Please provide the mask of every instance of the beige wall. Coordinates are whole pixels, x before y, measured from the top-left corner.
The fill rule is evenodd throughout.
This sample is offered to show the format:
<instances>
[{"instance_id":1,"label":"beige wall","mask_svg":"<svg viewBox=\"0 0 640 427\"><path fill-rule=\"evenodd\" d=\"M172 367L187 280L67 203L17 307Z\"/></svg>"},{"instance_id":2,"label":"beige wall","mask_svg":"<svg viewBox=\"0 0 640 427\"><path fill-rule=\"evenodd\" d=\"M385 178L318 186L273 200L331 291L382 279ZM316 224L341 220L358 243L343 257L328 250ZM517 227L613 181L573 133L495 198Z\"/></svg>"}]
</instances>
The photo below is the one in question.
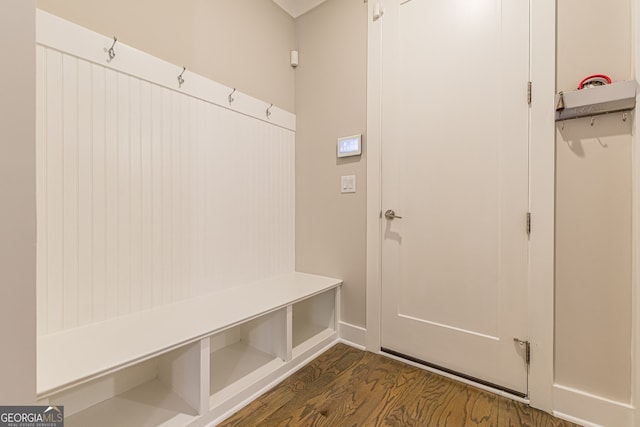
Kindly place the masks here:
<instances>
[{"instance_id":1,"label":"beige wall","mask_svg":"<svg viewBox=\"0 0 640 427\"><path fill-rule=\"evenodd\" d=\"M631 390L631 229L632 186L631 151L631 121L622 122L620 113L609 117L596 117L593 128L588 118L566 122L564 130L558 132L556 144L557 162L556 189L556 294L555 379L557 383L621 402L629 402ZM584 76L603 72L616 80L632 79L631 52L631 0L558 0L557 90L574 90Z\"/></svg>"},{"instance_id":2,"label":"beige wall","mask_svg":"<svg viewBox=\"0 0 640 427\"><path fill-rule=\"evenodd\" d=\"M300 54L300 64L296 71L296 102L297 124L296 149L296 270L339 277L344 280L342 321L365 327L366 225L365 220L366 198L366 137L362 158L355 157L338 160L336 156L337 137L366 132L367 5L360 0L330 0L296 19L297 46ZM340 194L340 176L356 174L356 194Z\"/></svg>"},{"instance_id":3,"label":"beige wall","mask_svg":"<svg viewBox=\"0 0 640 427\"><path fill-rule=\"evenodd\" d=\"M33 0L5 0L0 15L0 54L4 60L0 72L0 202L2 207L0 211L0 337L2 344L0 355L0 405L35 404L36 382L36 287L35 264L36 259L35 190L35 6Z\"/></svg>"},{"instance_id":4,"label":"beige wall","mask_svg":"<svg viewBox=\"0 0 640 427\"><path fill-rule=\"evenodd\" d=\"M292 18L271 0L182 0L178 1L160 0L63 0L37 0L37 6L42 9L110 37L115 36L124 43L197 73L292 112L295 108L294 72L289 63L290 52L294 47L294 23Z\"/></svg>"}]
</instances>

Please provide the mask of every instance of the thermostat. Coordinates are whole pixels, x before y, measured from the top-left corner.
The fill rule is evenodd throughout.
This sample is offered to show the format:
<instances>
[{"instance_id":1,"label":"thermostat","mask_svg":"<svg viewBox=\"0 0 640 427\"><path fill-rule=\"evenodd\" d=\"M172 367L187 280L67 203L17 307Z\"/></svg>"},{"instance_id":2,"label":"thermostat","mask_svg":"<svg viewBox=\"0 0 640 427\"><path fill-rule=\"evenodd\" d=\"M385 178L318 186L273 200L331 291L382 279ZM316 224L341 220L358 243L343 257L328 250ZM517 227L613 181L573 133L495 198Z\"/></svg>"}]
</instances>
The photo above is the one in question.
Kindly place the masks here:
<instances>
[{"instance_id":1,"label":"thermostat","mask_svg":"<svg viewBox=\"0 0 640 427\"><path fill-rule=\"evenodd\" d=\"M361 154L361 134L345 137L343 137L338 139L337 150L337 157L343 157L356 156Z\"/></svg>"}]
</instances>

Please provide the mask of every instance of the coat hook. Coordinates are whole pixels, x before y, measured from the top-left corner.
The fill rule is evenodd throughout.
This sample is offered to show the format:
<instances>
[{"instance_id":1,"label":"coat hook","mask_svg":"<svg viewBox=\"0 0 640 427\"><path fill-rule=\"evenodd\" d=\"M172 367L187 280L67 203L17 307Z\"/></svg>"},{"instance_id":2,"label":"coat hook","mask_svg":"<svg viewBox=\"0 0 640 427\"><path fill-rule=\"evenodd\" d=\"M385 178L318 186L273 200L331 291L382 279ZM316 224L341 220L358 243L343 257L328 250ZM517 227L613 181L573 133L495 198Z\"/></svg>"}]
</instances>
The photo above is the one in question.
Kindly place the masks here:
<instances>
[{"instance_id":1,"label":"coat hook","mask_svg":"<svg viewBox=\"0 0 640 427\"><path fill-rule=\"evenodd\" d=\"M564 119L561 123L561 131L564 131L565 127L565 123Z\"/></svg>"},{"instance_id":2,"label":"coat hook","mask_svg":"<svg viewBox=\"0 0 640 427\"><path fill-rule=\"evenodd\" d=\"M235 99L234 99L233 95L236 91L236 88L233 88L233 90L228 96L228 100L229 104L233 103Z\"/></svg>"},{"instance_id":3,"label":"coat hook","mask_svg":"<svg viewBox=\"0 0 640 427\"><path fill-rule=\"evenodd\" d=\"M623 112L622 118L623 122L626 122L628 118L628 112L624 111L626 112Z\"/></svg>"},{"instance_id":4,"label":"coat hook","mask_svg":"<svg viewBox=\"0 0 640 427\"><path fill-rule=\"evenodd\" d=\"M181 73L177 78L178 79L179 87L181 87L184 82L183 75L186 70L186 67L183 67L183 69Z\"/></svg>"},{"instance_id":5,"label":"coat hook","mask_svg":"<svg viewBox=\"0 0 640 427\"><path fill-rule=\"evenodd\" d=\"M273 106L273 104L269 104L271 105L267 108L266 113L267 118L270 118L271 114L271 111L270 111Z\"/></svg>"},{"instance_id":6,"label":"coat hook","mask_svg":"<svg viewBox=\"0 0 640 427\"><path fill-rule=\"evenodd\" d=\"M594 126L595 118L593 117L591 117L590 125L593 126Z\"/></svg>"},{"instance_id":7,"label":"coat hook","mask_svg":"<svg viewBox=\"0 0 640 427\"><path fill-rule=\"evenodd\" d=\"M109 52L108 53L108 58L109 56L108 62L109 62L115 58L116 54L114 48L117 42L117 39L114 35L113 39L113 43L111 47L107 50L105 47L105 51Z\"/></svg>"}]
</instances>

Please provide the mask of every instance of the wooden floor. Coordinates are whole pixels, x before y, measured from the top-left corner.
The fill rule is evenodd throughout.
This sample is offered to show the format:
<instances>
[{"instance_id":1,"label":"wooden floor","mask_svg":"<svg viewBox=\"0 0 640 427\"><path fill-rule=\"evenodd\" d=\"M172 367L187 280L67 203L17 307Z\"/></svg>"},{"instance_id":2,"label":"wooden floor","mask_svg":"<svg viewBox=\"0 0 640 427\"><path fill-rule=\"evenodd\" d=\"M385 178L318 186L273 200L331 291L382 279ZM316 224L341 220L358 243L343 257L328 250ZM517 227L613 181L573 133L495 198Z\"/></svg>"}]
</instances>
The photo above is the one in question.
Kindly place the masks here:
<instances>
[{"instance_id":1,"label":"wooden floor","mask_svg":"<svg viewBox=\"0 0 640 427\"><path fill-rule=\"evenodd\" d=\"M455 427L478 426L515 427L521 426L542 427L573 427L577 425L554 418L547 414L510 400L373 353L364 352L339 343L268 392L222 423L223 427L314 426L366 427L375 426L420 426Z\"/></svg>"}]
</instances>

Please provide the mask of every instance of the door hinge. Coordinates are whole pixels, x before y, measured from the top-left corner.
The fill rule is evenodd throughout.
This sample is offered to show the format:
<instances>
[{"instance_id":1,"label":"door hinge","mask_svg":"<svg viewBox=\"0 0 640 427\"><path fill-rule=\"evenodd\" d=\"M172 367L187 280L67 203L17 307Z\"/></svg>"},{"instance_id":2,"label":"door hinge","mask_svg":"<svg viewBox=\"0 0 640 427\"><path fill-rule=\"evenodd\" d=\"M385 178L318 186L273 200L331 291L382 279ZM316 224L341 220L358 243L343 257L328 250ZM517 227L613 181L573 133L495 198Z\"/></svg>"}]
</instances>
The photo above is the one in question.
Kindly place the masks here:
<instances>
[{"instance_id":1,"label":"door hinge","mask_svg":"<svg viewBox=\"0 0 640 427\"><path fill-rule=\"evenodd\" d=\"M531 212L527 212L526 219L526 231L528 235L531 235L531 229L532 217Z\"/></svg>"},{"instance_id":2,"label":"door hinge","mask_svg":"<svg viewBox=\"0 0 640 427\"><path fill-rule=\"evenodd\" d=\"M532 83L530 80L527 85L527 101L528 105L531 105L532 101Z\"/></svg>"},{"instance_id":3,"label":"door hinge","mask_svg":"<svg viewBox=\"0 0 640 427\"><path fill-rule=\"evenodd\" d=\"M519 346L524 347L525 351L525 361L528 367L530 365L531 359L531 345L529 341L524 341L517 338L513 338L514 342L518 344Z\"/></svg>"}]
</instances>

